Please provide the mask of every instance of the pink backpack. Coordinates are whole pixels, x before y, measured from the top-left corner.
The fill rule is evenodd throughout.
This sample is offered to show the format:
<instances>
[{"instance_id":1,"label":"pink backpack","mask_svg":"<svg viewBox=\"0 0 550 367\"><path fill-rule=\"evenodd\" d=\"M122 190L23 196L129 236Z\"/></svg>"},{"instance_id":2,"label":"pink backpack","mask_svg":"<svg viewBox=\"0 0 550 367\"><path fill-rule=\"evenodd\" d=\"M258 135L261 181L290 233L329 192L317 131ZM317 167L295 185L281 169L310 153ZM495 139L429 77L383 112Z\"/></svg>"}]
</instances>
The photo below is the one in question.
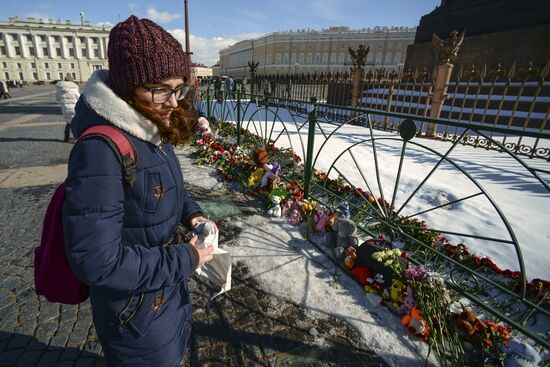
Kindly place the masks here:
<instances>
[{"instance_id":1,"label":"pink backpack","mask_svg":"<svg viewBox=\"0 0 550 367\"><path fill-rule=\"evenodd\" d=\"M40 245L35 248L34 267L35 291L37 295L45 296L48 301L66 304L77 304L86 300L89 295L89 288L75 276L67 260L64 243L64 235L62 223L62 209L66 197L65 184L61 183L56 189L48 205L44 220ZM92 136L99 136L104 138L114 150L124 169L126 183L132 186L135 180L134 171L136 160L136 154L134 148L124 133L112 126L103 125L89 128L80 136L79 141Z\"/></svg>"}]
</instances>

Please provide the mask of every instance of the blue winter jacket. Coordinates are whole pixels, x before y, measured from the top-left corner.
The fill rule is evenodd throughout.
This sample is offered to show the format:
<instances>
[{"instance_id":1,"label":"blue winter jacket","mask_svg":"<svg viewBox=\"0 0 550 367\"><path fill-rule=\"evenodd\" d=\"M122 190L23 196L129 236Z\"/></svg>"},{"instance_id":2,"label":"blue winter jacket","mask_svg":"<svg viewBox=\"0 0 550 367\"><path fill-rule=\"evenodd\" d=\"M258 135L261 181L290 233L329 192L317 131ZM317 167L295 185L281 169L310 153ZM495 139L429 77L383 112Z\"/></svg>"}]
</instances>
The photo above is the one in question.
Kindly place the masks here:
<instances>
[{"instance_id":1,"label":"blue winter jacket","mask_svg":"<svg viewBox=\"0 0 550 367\"><path fill-rule=\"evenodd\" d=\"M76 114L70 125L76 138L93 125L112 124L124 131L134 145L137 155L134 186L130 187L123 181L123 169L111 147L102 138L94 137L76 143L70 156L68 176L66 183L67 198L63 210L63 221L66 249L69 261L77 277L90 286L90 298L95 328L109 366L177 366L183 358L192 320L191 303L187 280L196 268L194 252L190 244L165 245L172 239L178 223L187 223L189 216L202 210L186 193L179 163L170 144L161 144L157 128L118 97L107 85L107 70L101 70L93 74L76 106Z\"/></svg>"}]
</instances>

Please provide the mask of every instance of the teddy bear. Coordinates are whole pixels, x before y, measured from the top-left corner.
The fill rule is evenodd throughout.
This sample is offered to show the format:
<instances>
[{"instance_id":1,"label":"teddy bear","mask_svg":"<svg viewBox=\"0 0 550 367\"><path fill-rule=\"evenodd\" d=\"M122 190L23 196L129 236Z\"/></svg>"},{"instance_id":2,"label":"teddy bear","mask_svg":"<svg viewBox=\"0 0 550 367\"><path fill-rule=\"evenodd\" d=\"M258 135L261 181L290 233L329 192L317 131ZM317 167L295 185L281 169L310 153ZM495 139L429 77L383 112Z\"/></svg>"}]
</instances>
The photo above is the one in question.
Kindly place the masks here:
<instances>
[{"instance_id":1,"label":"teddy bear","mask_svg":"<svg viewBox=\"0 0 550 367\"><path fill-rule=\"evenodd\" d=\"M201 136L209 136L211 137L213 135L211 130L209 126L209 121L203 116L202 116L198 118L198 127L201 132Z\"/></svg>"},{"instance_id":2,"label":"teddy bear","mask_svg":"<svg viewBox=\"0 0 550 367\"><path fill-rule=\"evenodd\" d=\"M272 195L271 198L272 204L270 208L268 209L267 214L273 217L281 217L282 213L281 202L281 197L276 195Z\"/></svg>"},{"instance_id":3,"label":"teddy bear","mask_svg":"<svg viewBox=\"0 0 550 367\"><path fill-rule=\"evenodd\" d=\"M477 315L470 310L469 310L461 303L462 312L459 314L454 314L453 316L455 319L459 328L469 336L472 336L481 332L483 332L487 329L487 325L477 317Z\"/></svg>"},{"instance_id":4,"label":"teddy bear","mask_svg":"<svg viewBox=\"0 0 550 367\"><path fill-rule=\"evenodd\" d=\"M355 234L356 230L356 226L354 222L346 217L340 217L336 218L332 226L333 231L337 233L336 242L333 244L335 253L338 257L342 257L345 253L345 249L349 247L358 247L358 240Z\"/></svg>"}]
</instances>

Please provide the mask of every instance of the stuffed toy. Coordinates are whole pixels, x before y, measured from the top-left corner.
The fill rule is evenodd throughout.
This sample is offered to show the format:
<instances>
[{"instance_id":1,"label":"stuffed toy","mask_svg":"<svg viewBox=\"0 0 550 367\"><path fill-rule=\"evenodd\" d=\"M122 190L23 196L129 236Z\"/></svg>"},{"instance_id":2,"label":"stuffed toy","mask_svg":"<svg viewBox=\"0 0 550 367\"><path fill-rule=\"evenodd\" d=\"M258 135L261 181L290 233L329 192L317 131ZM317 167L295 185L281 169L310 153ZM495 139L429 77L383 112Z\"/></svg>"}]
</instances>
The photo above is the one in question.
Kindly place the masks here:
<instances>
[{"instance_id":1,"label":"stuffed toy","mask_svg":"<svg viewBox=\"0 0 550 367\"><path fill-rule=\"evenodd\" d=\"M355 248L350 246L346 250L346 256L344 260L344 264L345 268L349 270L353 268L356 256L356 250Z\"/></svg>"},{"instance_id":2,"label":"stuffed toy","mask_svg":"<svg viewBox=\"0 0 550 367\"><path fill-rule=\"evenodd\" d=\"M346 248L350 246L357 247L358 243L358 239L355 235L356 231L356 227L355 223L351 220L347 218L336 218L332 226L333 231L335 231L338 235L336 245L336 247L341 247Z\"/></svg>"},{"instance_id":3,"label":"stuffed toy","mask_svg":"<svg viewBox=\"0 0 550 367\"><path fill-rule=\"evenodd\" d=\"M411 333L418 336L424 340L428 338L430 330L429 326L423 317L419 309L415 305L412 309L410 313L403 317L402 324L406 326Z\"/></svg>"},{"instance_id":4,"label":"stuffed toy","mask_svg":"<svg viewBox=\"0 0 550 367\"><path fill-rule=\"evenodd\" d=\"M487 325L476 316L476 314L469 310L461 303L462 313L453 315L456 320L458 326L460 330L461 330L469 336L475 335L485 331L487 329Z\"/></svg>"},{"instance_id":5,"label":"stuffed toy","mask_svg":"<svg viewBox=\"0 0 550 367\"><path fill-rule=\"evenodd\" d=\"M533 367L537 366L541 360L539 353L531 345L517 341L514 339L510 339L509 342L508 347L504 347L503 349L506 354L506 356L503 361L504 367Z\"/></svg>"},{"instance_id":6,"label":"stuffed toy","mask_svg":"<svg viewBox=\"0 0 550 367\"><path fill-rule=\"evenodd\" d=\"M258 168L264 168L264 163L265 165L268 161L268 155L266 151L263 147L258 147L254 150L252 158L254 162Z\"/></svg>"},{"instance_id":7,"label":"stuffed toy","mask_svg":"<svg viewBox=\"0 0 550 367\"><path fill-rule=\"evenodd\" d=\"M299 210L296 208L294 208L290 213L290 224L294 226L299 226L302 220L302 217Z\"/></svg>"},{"instance_id":8,"label":"stuffed toy","mask_svg":"<svg viewBox=\"0 0 550 367\"><path fill-rule=\"evenodd\" d=\"M337 209L337 213L342 217L346 218L350 218L350 212L349 207L347 203L341 203L338 207Z\"/></svg>"},{"instance_id":9,"label":"stuffed toy","mask_svg":"<svg viewBox=\"0 0 550 367\"><path fill-rule=\"evenodd\" d=\"M354 267L351 271L352 276L353 276L357 279L358 279L359 283L364 286L367 284L367 279L372 277L372 270L367 267Z\"/></svg>"},{"instance_id":10,"label":"stuffed toy","mask_svg":"<svg viewBox=\"0 0 550 367\"><path fill-rule=\"evenodd\" d=\"M282 213L282 209L280 204L281 202L281 197L280 197L276 195L272 195L271 198L272 204L270 208L268 209L267 214L273 217L281 217Z\"/></svg>"},{"instance_id":11,"label":"stuffed toy","mask_svg":"<svg viewBox=\"0 0 550 367\"><path fill-rule=\"evenodd\" d=\"M407 285L403 300L403 304L402 305L398 307L397 311L402 314L408 314L416 304L415 303L413 295L413 291L411 287Z\"/></svg>"},{"instance_id":12,"label":"stuffed toy","mask_svg":"<svg viewBox=\"0 0 550 367\"><path fill-rule=\"evenodd\" d=\"M201 132L201 136L209 136L211 137L213 135L211 130L209 126L209 121L203 116L202 116L198 118L198 127Z\"/></svg>"},{"instance_id":13,"label":"stuffed toy","mask_svg":"<svg viewBox=\"0 0 550 367\"><path fill-rule=\"evenodd\" d=\"M316 214L315 212L314 218L315 230L321 232L325 231L325 227L329 218L329 216L320 209L317 209Z\"/></svg>"},{"instance_id":14,"label":"stuffed toy","mask_svg":"<svg viewBox=\"0 0 550 367\"><path fill-rule=\"evenodd\" d=\"M334 251L337 257L342 257L343 254L345 254L345 249L351 246L356 248L358 244L358 240L355 234L356 230L356 226L354 222L346 217L335 218L335 220L332 227L333 231L337 233L336 241L333 245Z\"/></svg>"},{"instance_id":15,"label":"stuffed toy","mask_svg":"<svg viewBox=\"0 0 550 367\"><path fill-rule=\"evenodd\" d=\"M398 308L404 301L404 291L406 287L405 286L400 280L394 278L393 280L392 278L392 284L390 290L390 297L392 301L392 304L394 308Z\"/></svg>"}]
</instances>

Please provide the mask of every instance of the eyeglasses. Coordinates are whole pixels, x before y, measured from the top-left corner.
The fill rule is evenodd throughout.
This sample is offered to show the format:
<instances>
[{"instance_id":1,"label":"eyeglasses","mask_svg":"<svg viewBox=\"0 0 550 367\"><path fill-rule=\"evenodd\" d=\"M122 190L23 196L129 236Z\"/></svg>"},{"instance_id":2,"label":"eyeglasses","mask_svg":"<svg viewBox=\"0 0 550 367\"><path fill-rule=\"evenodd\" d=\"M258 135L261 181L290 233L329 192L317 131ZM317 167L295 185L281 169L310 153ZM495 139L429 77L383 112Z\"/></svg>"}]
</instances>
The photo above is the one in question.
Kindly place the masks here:
<instances>
[{"instance_id":1,"label":"eyeglasses","mask_svg":"<svg viewBox=\"0 0 550 367\"><path fill-rule=\"evenodd\" d=\"M151 92L152 96L152 102L156 104L160 104L165 103L174 93L176 100L183 100L189 91L190 87L186 85L181 86L181 87L174 89L163 87L155 87L151 88L144 86L143 88Z\"/></svg>"}]
</instances>

